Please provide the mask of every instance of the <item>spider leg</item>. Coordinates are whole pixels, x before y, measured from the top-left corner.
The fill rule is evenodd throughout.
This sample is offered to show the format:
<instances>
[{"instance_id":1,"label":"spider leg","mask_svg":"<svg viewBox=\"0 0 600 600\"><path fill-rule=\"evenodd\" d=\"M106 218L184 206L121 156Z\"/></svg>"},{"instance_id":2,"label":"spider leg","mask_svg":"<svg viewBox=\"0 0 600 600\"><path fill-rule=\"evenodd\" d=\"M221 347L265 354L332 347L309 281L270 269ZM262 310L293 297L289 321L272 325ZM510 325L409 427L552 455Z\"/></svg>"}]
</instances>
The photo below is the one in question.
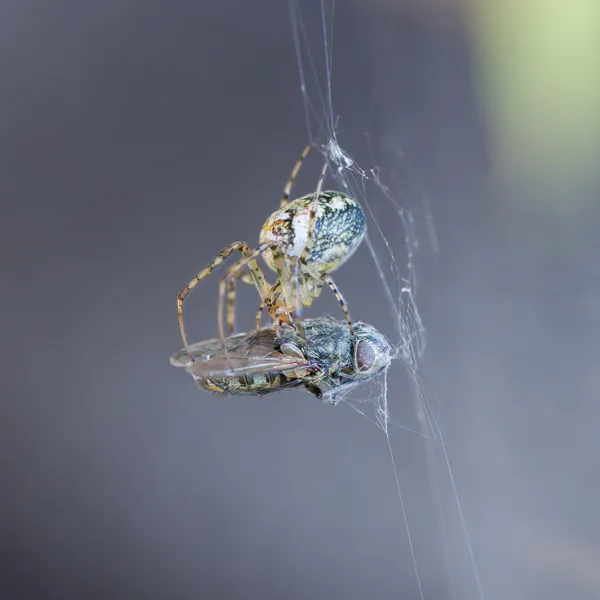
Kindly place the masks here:
<instances>
[{"instance_id":1,"label":"spider leg","mask_svg":"<svg viewBox=\"0 0 600 600\"><path fill-rule=\"evenodd\" d=\"M251 285L255 285L255 282L252 273L248 272L245 272L240 274L237 278L239 280L243 282Z\"/></svg>"},{"instance_id":2,"label":"spider leg","mask_svg":"<svg viewBox=\"0 0 600 600\"><path fill-rule=\"evenodd\" d=\"M304 160L308 154L311 148L309 143L304 149L297 161L293 169L289 179L284 188L283 194L281 199L280 206L281 207L285 206L288 202L292 187L295 179L301 167Z\"/></svg>"},{"instance_id":3,"label":"spider leg","mask_svg":"<svg viewBox=\"0 0 600 600\"><path fill-rule=\"evenodd\" d=\"M194 359L190 351L186 336L183 318L183 302L192 289L198 285L202 279L208 275L228 257L233 251L239 250L245 257L251 254L248 245L244 242L235 242L221 251L217 257L191 280L177 297L177 305L179 325L183 343L192 363ZM251 259L247 263L257 289L262 299L266 292L267 284L263 273L256 261Z\"/></svg>"},{"instance_id":4,"label":"spider leg","mask_svg":"<svg viewBox=\"0 0 600 600\"><path fill-rule=\"evenodd\" d=\"M261 303L258 308L256 315L256 331L259 332L261 328L262 313L264 308L267 307L271 308L275 306L277 300L281 294L281 291L277 291L280 286L279 279L270 289L267 295L263 299Z\"/></svg>"},{"instance_id":5,"label":"spider leg","mask_svg":"<svg viewBox=\"0 0 600 600\"><path fill-rule=\"evenodd\" d=\"M255 285L255 280L253 274L250 272L245 272L228 282L227 293L227 324L228 334L231 335L235 332L235 306L236 290L235 285L238 280L251 285Z\"/></svg>"},{"instance_id":6,"label":"spider leg","mask_svg":"<svg viewBox=\"0 0 600 600\"><path fill-rule=\"evenodd\" d=\"M301 321L302 311L302 302L299 301L298 292L298 288L300 284L300 270L301 260L297 257L292 257L293 273L293 279L294 283L292 286L292 305L294 308L294 323L298 336L303 339L305 338L304 331Z\"/></svg>"},{"instance_id":7,"label":"spider leg","mask_svg":"<svg viewBox=\"0 0 600 600\"><path fill-rule=\"evenodd\" d=\"M235 327L235 297L236 293L235 286L235 280L233 279L228 281L227 288L227 321L228 335L232 335L234 331Z\"/></svg>"},{"instance_id":8,"label":"spider leg","mask_svg":"<svg viewBox=\"0 0 600 600\"><path fill-rule=\"evenodd\" d=\"M282 301L270 305L271 314L277 320L282 321L294 327L299 337L304 338L304 330L300 318L296 316L297 312L301 313L301 308L302 300L306 295L303 288L299 285L300 259L297 257L288 257L278 252L274 253L275 259L275 268L277 275L277 284L281 289ZM279 318L279 315L287 315L286 319Z\"/></svg>"},{"instance_id":9,"label":"spider leg","mask_svg":"<svg viewBox=\"0 0 600 600\"><path fill-rule=\"evenodd\" d=\"M333 292L336 298L340 304L347 320L351 334L354 335L354 329L353 325L346 302L338 288L331 277L325 272L321 277L321 278L329 287Z\"/></svg>"},{"instance_id":10,"label":"spider leg","mask_svg":"<svg viewBox=\"0 0 600 600\"><path fill-rule=\"evenodd\" d=\"M262 314L264 307L265 309L265 304L263 300L259 306L256 315L256 332L259 333L261 329Z\"/></svg>"},{"instance_id":11,"label":"spider leg","mask_svg":"<svg viewBox=\"0 0 600 600\"><path fill-rule=\"evenodd\" d=\"M252 263L256 264L256 259L267 250L276 248L276 245L272 243L265 243L258 246L255 250L244 253L244 257L232 265L221 278L219 285L218 308L218 326L219 336L221 340L223 349L225 350L225 341L223 318L223 306L226 295L228 283L231 280L238 277L241 270L247 265L251 268ZM269 291L265 290L261 295L263 299ZM266 287L266 282L263 277L263 279Z\"/></svg>"}]
</instances>

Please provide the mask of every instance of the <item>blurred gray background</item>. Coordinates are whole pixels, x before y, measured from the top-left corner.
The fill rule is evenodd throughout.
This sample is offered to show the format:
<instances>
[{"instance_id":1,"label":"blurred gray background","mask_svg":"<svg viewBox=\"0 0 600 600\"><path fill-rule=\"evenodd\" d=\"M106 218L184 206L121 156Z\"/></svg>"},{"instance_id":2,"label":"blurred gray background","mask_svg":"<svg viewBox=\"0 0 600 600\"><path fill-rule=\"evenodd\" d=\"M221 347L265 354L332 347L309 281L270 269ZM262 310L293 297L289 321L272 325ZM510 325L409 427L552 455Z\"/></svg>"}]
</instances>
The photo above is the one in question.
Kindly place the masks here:
<instances>
[{"instance_id":1,"label":"blurred gray background","mask_svg":"<svg viewBox=\"0 0 600 600\"><path fill-rule=\"evenodd\" d=\"M174 299L185 283L228 243L240 239L255 245L262 222L277 205L283 184L307 136L287 2L111 0L82 2L18 0L0 7L0 130L2 377L0 556L1 599L419 598L385 435L345 405L332 410L301 391L259 399L224 399L198 392L190 379L168 365L168 356L180 346ZM415 208L422 251L418 259L419 304L429 336L422 369L451 460L487 599L583 599L600 597L599 375L600 290L597 156L599 143L598 6L540 8L540 2L378 2L338 2L334 18L333 91L342 147L362 155L366 131L380 141L404 202ZM392 439L425 599L478 598L444 465L431 470L422 438L394 427ZM335 275L354 316L395 334L368 252L364 247ZM186 317L192 340L216 335L216 274L189 297ZM414 429L414 395L402 365L395 363L388 373L393 420ZM258 297L252 289L240 289L239 326L250 329ZM374 202L402 264L403 233L398 222ZM322 160L312 155L297 184L298 195L313 189ZM303 19L311 39L319 40L319 4L307 2ZM439 242L438 251L426 233L422 197L427 197ZM310 313L336 312L335 302L325 294ZM430 481L432 471L441 479L440 503ZM446 537L439 522L442 503Z\"/></svg>"}]
</instances>

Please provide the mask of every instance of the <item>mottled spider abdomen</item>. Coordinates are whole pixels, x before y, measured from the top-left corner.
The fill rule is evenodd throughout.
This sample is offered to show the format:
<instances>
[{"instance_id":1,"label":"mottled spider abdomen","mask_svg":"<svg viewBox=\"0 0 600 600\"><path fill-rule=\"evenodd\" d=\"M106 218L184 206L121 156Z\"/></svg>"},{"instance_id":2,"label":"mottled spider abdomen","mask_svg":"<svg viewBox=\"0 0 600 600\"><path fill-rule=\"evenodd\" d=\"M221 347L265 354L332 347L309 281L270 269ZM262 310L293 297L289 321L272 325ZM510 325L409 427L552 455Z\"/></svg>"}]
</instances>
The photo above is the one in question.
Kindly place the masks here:
<instances>
[{"instance_id":1,"label":"mottled spider abdomen","mask_svg":"<svg viewBox=\"0 0 600 600\"><path fill-rule=\"evenodd\" d=\"M358 203L341 192L333 191L325 191L320 194L315 215L314 224L310 224L311 205L315 194L309 194L291 202L273 213L264 224L260 233L260 243L276 243L280 254L289 257L301 257L307 247L306 264L319 273L328 273L333 271L345 262L354 252L364 238L366 227L364 212ZM271 269L276 270L275 259L272 251L265 251L264 256L265 261ZM307 240L312 226L311 241Z\"/></svg>"}]
</instances>

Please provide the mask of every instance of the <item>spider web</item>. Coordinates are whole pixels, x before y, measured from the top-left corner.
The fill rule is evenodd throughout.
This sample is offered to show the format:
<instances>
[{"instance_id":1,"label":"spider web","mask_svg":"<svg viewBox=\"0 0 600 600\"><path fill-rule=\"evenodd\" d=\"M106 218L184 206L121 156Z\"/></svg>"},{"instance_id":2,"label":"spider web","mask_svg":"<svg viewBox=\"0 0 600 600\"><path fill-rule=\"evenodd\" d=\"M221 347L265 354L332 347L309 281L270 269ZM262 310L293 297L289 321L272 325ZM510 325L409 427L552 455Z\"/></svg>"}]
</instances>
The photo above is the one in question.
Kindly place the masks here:
<instances>
[{"instance_id":1,"label":"spider web","mask_svg":"<svg viewBox=\"0 0 600 600\"><path fill-rule=\"evenodd\" d=\"M472 545L442 431L434 413L422 362L426 346L426 329L417 304L418 288L417 259L425 250L431 254L438 252L438 243L428 199L421 191L405 194L403 189L412 176L398 141L387 130L385 108L394 104L387 96L387 88L378 78L382 71L374 73L364 68L362 58L369 50L359 31L347 31L335 26L346 21L335 13L346 8L332 0L288 0L292 35L307 133L312 146L318 149L329 163L329 176L335 180L337 187L360 202L366 211L368 222L366 243L385 303L393 325L382 329L395 345L398 360L391 363L392 370L402 365L410 392L389 389L387 369L378 382L345 395L342 401L379 428L384 434L395 481L402 520L413 564L415 589L422 600L429 596L419 567L430 558L417 551L405 492L392 440L399 435L417 436L424 441L424 456L432 499L439 521L440 546L443 550L445 578L451 597L466 597L456 592L456 570L449 557L466 550L470 595L483 600L484 595ZM409 394L412 398L416 427L395 421L393 413ZM450 512L458 522L458 536L451 537L448 516ZM349 110L354 116L348 120L345 116L350 98L356 102ZM443 485L449 490L450 502L444 501ZM336 70L332 69L334 53L336 57Z\"/></svg>"}]
</instances>

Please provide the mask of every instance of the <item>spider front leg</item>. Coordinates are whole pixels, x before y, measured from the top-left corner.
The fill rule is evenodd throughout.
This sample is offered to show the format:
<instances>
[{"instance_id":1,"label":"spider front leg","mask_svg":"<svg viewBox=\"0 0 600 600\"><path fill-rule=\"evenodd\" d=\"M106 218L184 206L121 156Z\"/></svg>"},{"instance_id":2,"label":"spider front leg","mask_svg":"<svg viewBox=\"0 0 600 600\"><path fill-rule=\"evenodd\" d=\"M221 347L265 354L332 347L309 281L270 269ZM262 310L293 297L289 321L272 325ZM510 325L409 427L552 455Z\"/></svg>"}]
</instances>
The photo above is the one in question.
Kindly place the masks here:
<instances>
[{"instance_id":1,"label":"spider front leg","mask_svg":"<svg viewBox=\"0 0 600 600\"><path fill-rule=\"evenodd\" d=\"M206 277L228 257L234 251L240 251L246 257L251 256L252 253L245 242L235 242L221 251L217 257L191 280L177 297L177 304L178 318L180 330L184 347L191 361L195 361L189 347L185 330L183 315L183 302L192 289L198 285L202 279ZM258 265L254 257L246 261L255 285L262 299L267 291L267 285L266 280L262 271ZM233 294L232 302L236 298Z\"/></svg>"}]
</instances>

